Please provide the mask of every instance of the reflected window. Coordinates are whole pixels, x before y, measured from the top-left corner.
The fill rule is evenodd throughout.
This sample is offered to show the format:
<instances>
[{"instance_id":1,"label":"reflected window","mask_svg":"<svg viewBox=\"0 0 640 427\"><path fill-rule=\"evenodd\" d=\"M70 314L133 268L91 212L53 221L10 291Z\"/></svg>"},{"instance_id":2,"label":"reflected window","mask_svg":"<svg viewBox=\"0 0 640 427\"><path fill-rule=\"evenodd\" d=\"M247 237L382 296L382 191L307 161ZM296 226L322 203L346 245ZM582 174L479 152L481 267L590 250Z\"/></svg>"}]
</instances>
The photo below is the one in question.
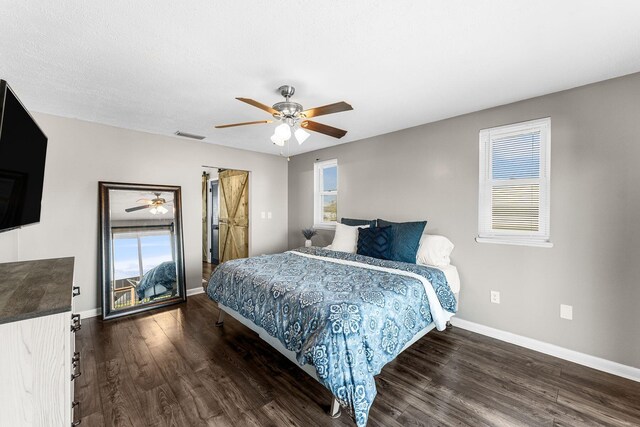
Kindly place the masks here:
<instances>
[{"instance_id":1,"label":"reflected window","mask_svg":"<svg viewBox=\"0 0 640 427\"><path fill-rule=\"evenodd\" d=\"M175 257L173 241L173 226L143 227L142 228L128 227L113 230L112 236L113 240L113 285L112 289L114 309L122 309L161 298L171 297L175 288Z\"/></svg>"}]
</instances>

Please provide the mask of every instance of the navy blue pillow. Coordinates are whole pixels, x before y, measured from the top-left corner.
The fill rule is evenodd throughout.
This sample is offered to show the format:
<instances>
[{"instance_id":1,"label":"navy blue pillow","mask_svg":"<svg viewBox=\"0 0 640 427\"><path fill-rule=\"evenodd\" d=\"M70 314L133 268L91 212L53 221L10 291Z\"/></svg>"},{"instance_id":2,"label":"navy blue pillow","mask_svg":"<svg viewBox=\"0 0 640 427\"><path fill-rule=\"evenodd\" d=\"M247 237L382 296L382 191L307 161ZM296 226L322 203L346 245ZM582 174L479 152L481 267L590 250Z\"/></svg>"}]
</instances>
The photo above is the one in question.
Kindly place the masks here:
<instances>
[{"instance_id":1,"label":"navy blue pillow","mask_svg":"<svg viewBox=\"0 0 640 427\"><path fill-rule=\"evenodd\" d=\"M368 225L371 227L376 227L376 220L353 219L349 218L342 218L341 221L342 224L350 226L357 226Z\"/></svg>"},{"instance_id":2,"label":"navy blue pillow","mask_svg":"<svg viewBox=\"0 0 640 427\"><path fill-rule=\"evenodd\" d=\"M416 264L416 256L419 246L420 240L427 222L428 221L410 222L396 223L378 219L377 222L379 227L391 226L393 233L393 241L391 247L391 260Z\"/></svg>"},{"instance_id":3,"label":"navy blue pillow","mask_svg":"<svg viewBox=\"0 0 640 427\"><path fill-rule=\"evenodd\" d=\"M357 254L386 260L390 259L391 253L391 246L393 239L393 231L391 226L387 226L385 227L380 227L360 228L358 232L357 250Z\"/></svg>"}]
</instances>

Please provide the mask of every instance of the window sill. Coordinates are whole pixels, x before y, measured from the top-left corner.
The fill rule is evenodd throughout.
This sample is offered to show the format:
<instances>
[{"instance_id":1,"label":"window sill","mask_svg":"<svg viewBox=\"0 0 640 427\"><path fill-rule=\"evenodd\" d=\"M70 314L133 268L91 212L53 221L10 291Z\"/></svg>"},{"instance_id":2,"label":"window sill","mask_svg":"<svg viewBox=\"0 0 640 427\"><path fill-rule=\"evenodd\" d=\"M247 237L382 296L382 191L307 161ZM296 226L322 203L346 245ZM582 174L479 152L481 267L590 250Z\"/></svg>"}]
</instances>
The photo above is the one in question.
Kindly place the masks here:
<instances>
[{"instance_id":1,"label":"window sill","mask_svg":"<svg viewBox=\"0 0 640 427\"><path fill-rule=\"evenodd\" d=\"M327 230L335 230L336 226L335 224L314 224L313 227L314 229Z\"/></svg>"},{"instance_id":2,"label":"window sill","mask_svg":"<svg viewBox=\"0 0 640 427\"><path fill-rule=\"evenodd\" d=\"M551 248L553 247L553 243L549 241L523 240L514 239L501 237L476 237L476 242L481 243L488 243L510 245L525 246L538 247Z\"/></svg>"}]
</instances>

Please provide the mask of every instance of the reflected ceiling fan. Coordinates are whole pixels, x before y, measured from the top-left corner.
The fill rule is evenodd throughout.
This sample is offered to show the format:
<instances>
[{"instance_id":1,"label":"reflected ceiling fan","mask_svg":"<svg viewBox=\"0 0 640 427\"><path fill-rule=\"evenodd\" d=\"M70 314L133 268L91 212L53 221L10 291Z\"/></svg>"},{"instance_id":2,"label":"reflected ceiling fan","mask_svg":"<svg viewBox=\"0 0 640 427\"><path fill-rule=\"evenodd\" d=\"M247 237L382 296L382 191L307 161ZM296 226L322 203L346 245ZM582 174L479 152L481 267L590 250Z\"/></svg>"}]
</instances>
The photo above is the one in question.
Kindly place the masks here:
<instances>
[{"instance_id":1,"label":"reflected ceiling fan","mask_svg":"<svg viewBox=\"0 0 640 427\"><path fill-rule=\"evenodd\" d=\"M158 214L164 214L169 211L163 206L172 202L174 200L167 201L161 197L161 193L153 193L156 197L152 199L141 199L137 200L137 203L144 203L141 205L125 209L125 212L129 213L145 209L149 209L150 213L155 215Z\"/></svg>"},{"instance_id":2,"label":"reflected ceiling fan","mask_svg":"<svg viewBox=\"0 0 640 427\"><path fill-rule=\"evenodd\" d=\"M257 124L265 124L277 121L283 122L276 129L271 139L273 143L281 147L294 135L300 145L311 135L306 130L317 132L336 138L341 138L346 135L347 131L307 119L354 109L351 105L343 101L319 107L304 110L301 104L289 100L295 94L295 88L289 85L285 85L278 88L278 92L285 98L285 102L278 102L271 107L249 98L235 98L241 101L261 109L272 115L275 120L262 120L214 126L218 128L224 128Z\"/></svg>"}]
</instances>

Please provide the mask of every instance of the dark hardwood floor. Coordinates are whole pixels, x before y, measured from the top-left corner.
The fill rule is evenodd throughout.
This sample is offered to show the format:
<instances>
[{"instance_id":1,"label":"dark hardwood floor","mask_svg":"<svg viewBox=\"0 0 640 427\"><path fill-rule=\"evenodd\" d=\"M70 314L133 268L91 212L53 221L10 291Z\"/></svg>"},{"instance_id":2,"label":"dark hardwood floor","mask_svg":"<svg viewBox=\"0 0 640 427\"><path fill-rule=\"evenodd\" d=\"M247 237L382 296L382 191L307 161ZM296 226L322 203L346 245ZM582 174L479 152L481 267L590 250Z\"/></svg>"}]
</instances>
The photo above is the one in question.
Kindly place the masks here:
<instances>
[{"instance_id":1,"label":"dark hardwood floor","mask_svg":"<svg viewBox=\"0 0 640 427\"><path fill-rule=\"evenodd\" d=\"M85 320L77 337L77 346L81 352L81 375L76 381L76 397L81 403L77 413L85 426L353 426L346 413L334 420L325 415L331 397L329 392L234 319L228 317L223 328L213 327L219 309L204 295L189 296L188 303L113 321L103 322L98 318ZM378 393L370 413L369 426L429 426L452 425L487 426L527 426L640 425L640 384L459 329L442 332L432 331L387 366L377 378Z\"/></svg>"}]
</instances>

